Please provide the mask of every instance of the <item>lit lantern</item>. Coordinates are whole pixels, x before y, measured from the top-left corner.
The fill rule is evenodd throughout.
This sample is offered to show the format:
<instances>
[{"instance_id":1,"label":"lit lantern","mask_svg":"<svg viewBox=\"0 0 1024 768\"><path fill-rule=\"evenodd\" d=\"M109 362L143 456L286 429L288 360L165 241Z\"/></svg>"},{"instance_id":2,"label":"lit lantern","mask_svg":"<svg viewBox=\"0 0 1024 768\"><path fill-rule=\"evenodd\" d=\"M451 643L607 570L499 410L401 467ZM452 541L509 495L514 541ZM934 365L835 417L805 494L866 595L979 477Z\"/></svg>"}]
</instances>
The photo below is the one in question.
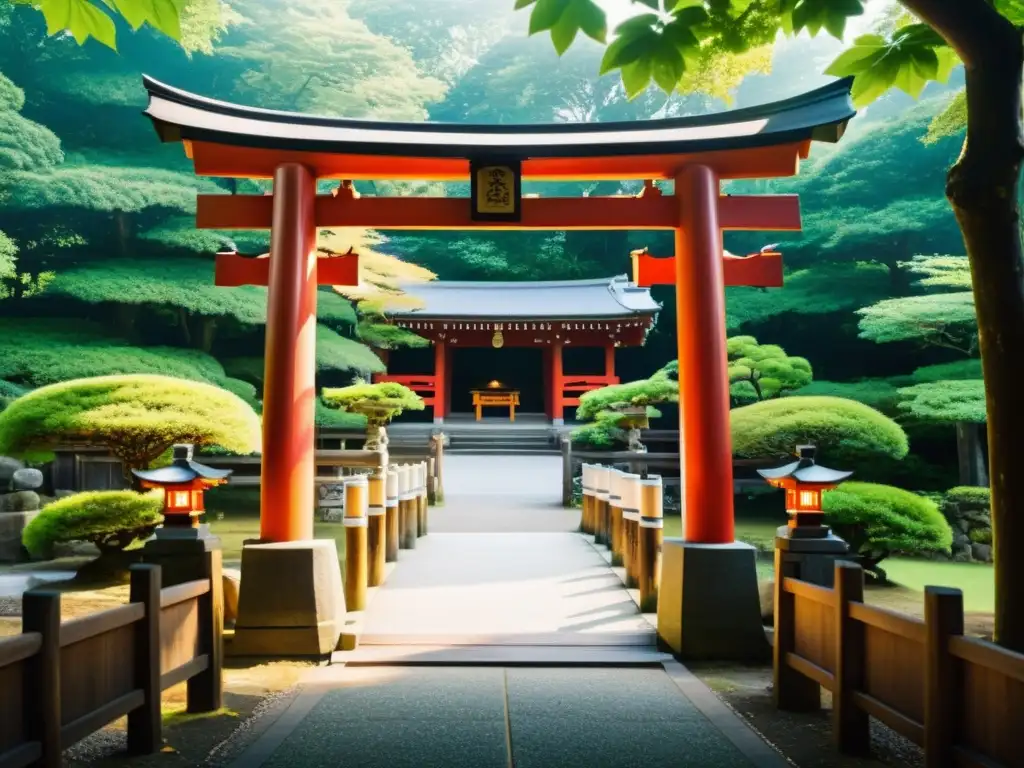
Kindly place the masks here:
<instances>
[{"instance_id":1,"label":"lit lantern","mask_svg":"<svg viewBox=\"0 0 1024 768\"><path fill-rule=\"evenodd\" d=\"M822 506L822 492L835 488L840 483L851 476L852 472L831 469L815 464L815 445L801 445L796 447L796 455L798 460L777 468L757 471L771 486L786 490L786 507L789 518L788 526L792 530L822 529L825 521Z\"/></svg>"},{"instance_id":2,"label":"lit lantern","mask_svg":"<svg viewBox=\"0 0 1024 768\"><path fill-rule=\"evenodd\" d=\"M146 471L132 470L133 475L139 479L141 487L147 489L159 488L164 491L164 506L165 526L198 528L200 518L205 510L203 495L206 489L225 483L232 471L214 469L193 461L193 446L185 444L173 446L173 461L169 466Z\"/></svg>"}]
</instances>

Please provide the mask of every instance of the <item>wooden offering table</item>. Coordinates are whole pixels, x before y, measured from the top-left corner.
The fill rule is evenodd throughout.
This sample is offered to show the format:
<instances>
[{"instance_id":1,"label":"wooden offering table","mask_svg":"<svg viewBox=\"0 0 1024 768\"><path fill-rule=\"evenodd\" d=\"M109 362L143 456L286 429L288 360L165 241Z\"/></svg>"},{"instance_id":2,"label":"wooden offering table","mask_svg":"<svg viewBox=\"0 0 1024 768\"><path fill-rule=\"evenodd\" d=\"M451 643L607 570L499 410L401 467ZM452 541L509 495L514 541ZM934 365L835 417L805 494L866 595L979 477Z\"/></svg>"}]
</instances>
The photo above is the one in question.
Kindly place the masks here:
<instances>
[{"instance_id":1,"label":"wooden offering table","mask_svg":"<svg viewBox=\"0 0 1024 768\"><path fill-rule=\"evenodd\" d=\"M520 403L518 390L504 390L486 389L484 390L472 390L476 421L480 421L482 417L482 408L489 407L507 406L509 410L509 418L510 422L515 422L515 409Z\"/></svg>"}]
</instances>

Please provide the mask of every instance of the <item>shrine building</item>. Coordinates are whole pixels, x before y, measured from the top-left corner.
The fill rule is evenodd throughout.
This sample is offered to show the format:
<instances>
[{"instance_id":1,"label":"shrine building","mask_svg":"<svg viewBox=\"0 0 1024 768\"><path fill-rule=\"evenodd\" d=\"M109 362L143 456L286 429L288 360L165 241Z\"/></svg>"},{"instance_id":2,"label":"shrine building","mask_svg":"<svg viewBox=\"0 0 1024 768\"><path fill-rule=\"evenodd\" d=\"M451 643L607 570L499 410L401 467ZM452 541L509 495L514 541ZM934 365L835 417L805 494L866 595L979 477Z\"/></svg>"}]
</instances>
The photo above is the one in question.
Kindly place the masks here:
<instances>
[{"instance_id":1,"label":"shrine building","mask_svg":"<svg viewBox=\"0 0 1024 768\"><path fill-rule=\"evenodd\" d=\"M416 307L389 311L391 322L433 342L430 350L392 350L387 355L388 373L376 375L375 380L400 382L418 393L432 412L435 423L442 423L449 414L473 413L479 419L481 405L484 417L514 418L516 412L545 415L555 425L564 423L565 409L577 406L582 393L620 382L615 371L616 348L642 345L661 308L649 293L622 275L603 279L533 282L475 282L435 281L401 286ZM588 371L571 370L571 363ZM591 354L579 355L575 350L586 350Z\"/></svg>"}]
</instances>

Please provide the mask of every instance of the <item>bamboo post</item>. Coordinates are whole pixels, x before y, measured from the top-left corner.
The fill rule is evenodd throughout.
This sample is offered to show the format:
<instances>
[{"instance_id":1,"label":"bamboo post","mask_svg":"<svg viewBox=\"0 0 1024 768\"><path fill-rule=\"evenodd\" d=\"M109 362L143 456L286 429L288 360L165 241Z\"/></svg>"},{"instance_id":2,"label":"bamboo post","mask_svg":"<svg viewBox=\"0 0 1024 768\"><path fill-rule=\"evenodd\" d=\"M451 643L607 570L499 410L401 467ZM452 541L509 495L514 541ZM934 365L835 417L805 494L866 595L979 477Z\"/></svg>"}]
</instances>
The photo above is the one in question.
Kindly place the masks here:
<instances>
[{"instance_id":1,"label":"bamboo post","mask_svg":"<svg viewBox=\"0 0 1024 768\"><path fill-rule=\"evenodd\" d=\"M614 468L609 468L609 485L610 529L610 538L611 562L612 566L623 566L623 548L622 541L623 537L622 488L622 477L624 473Z\"/></svg>"},{"instance_id":2,"label":"bamboo post","mask_svg":"<svg viewBox=\"0 0 1024 768\"><path fill-rule=\"evenodd\" d=\"M574 476L573 471L573 461L571 447L571 439L567 436L563 436L561 440L562 470L562 506L567 507L571 506L571 502Z\"/></svg>"},{"instance_id":3,"label":"bamboo post","mask_svg":"<svg viewBox=\"0 0 1024 768\"><path fill-rule=\"evenodd\" d=\"M402 531L400 547L404 549L415 549L418 536L418 526L416 514L413 470L412 466L406 464L400 466L399 505L402 523Z\"/></svg>"},{"instance_id":4,"label":"bamboo post","mask_svg":"<svg viewBox=\"0 0 1024 768\"><path fill-rule=\"evenodd\" d=\"M22 633L39 633L41 641L39 651L28 661L23 684L24 697L23 716L29 738L40 743L41 755L32 765L41 768L59 768L63 765L61 731L62 723L60 657L61 593L54 591L32 591L24 593L22 600Z\"/></svg>"},{"instance_id":5,"label":"bamboo post","mask_svg":"<svg viewBox=\"0 0 1024 768\"><path fill-rule=\"evenodd\" d=\"M135 564L130 566L130 583L129 602L143 604L144 617L133 625L134 686L143 693L143 704L127 714L127 748L129 753L136 755L151 754L157 750L161 742L162 725L160 671L160 612L161 566L150 564Z\"/></svg>"},{"instance_id":6,"label":"bamboo post","mask_svg":"<svg viewBox=\"0 0 1024 768\"><path fill-rule=\"evenodd\" d=\"M443 433L432 436L435 443L434 452L436 477L435 478L434 503L437 505L444 505L443 470L444 438Z\"/></svg>"},{"instance_id":7,"label":"bamboo post","mask_svg":"<svg viewBox=\"0 0 1024 768\"><path fill-rule=\"evenodd\" d=\"M428 506L432 506L436 504L436 497L435 488L436 484L435 480L436 478L435 473L436 459L432 456L427 457L427 484Z\"/></svg>"},{"instance_id":8,"label":"bamboo post","mask_svg":"<svg viewBox=\"0 0 1024 768\"><path fill-rule=\"evenodd\" d=\"M426 519L427 507L426 480L426 466L425 462L419 462L414 465L415 489L416 498L415 505L417 520L417 536L422 537L426 535L427 531L427 523Z\"/></svg>"},{"instance_id":9,"label":"bamboo post","mask_svg":"<svg viewBox=\"0 0 1024 768\"><path fill-rule=\"evenodd\" d=\"M399 485L399 475L397 465L390 465L387 470L386 477L385 518L386 535L385 558L387 562L397 562L400 540Z\"/></svg>"},{"instance_id":10,"label":"bamboo post","mask_svg":"<svg viewBox=\"0 0 1024 768\"><path fill-rule=\"evenodd\" d=\"M638 543L638 530L640 514L639 510L640 502L640 476L636 474L624 473L620 479L621 497L621 505L623 518L622 541L623 564L626 570L625 579L626 588L637 588L639 580L638 557L637 547Z\"/></svg>"},{"instance_id":11,"label":"bamboo post","mask_svg":"<svg viewBox=\"0 0 1024 768\"><path fill-rule=\"evenodd\" d=\"M595 499L594 504L595 539L595 543L610 547L610 522L609 489L610 473L607 467L596 465L592 470L595 485L594 494Z\"/></svg>"},{"instance_id":12,"label":"bamboo post","mask_svg":"<svg viewBox=\"0 0 1024 768\"><path fill-rule=\"evenodd\" d=\"M593 503L593 487L592 468L590 464L586 463L581 463L581 478L582 506L580 529L582 533L589 535L594 535L594 529L591 518Z\"/></svg>"},{"instance_id":13,"label":"bamboo post","mask_svg":"<svg viewBox=\"0 0 1024 768\"><path fill-rule=\"evenodd\" d=\"M795 595L785 589L785 578L796 578L798 567L796 563L785 559L785 551L775 548L774 642L773 647L773 694L776 706L780 709L791 711L813 711L821 708L820 684L791 668L787 660L789 654L795 652L796 629L795 620Z\"/></svg>"},{"instance_id":14,"label":"bamboo post","mask_svg":"<svg viewBox=\"0 0 1024 768\"><path fill-rule=\"evenodd\" d=\"M964 705L963 664L949 653L950 638L964 634L963 593L957 589L928 586L925 590L925 684L924 711L924 752L926 768L936 768L954 765L953 750L957 733L962 721L962 709Z\"/></svg>"},{"instance_id":15,"label":"bamboo post","mask_svg":"<svg viewBox=\"0 0 1024 768\"><path fill-rule=\"evenodd\" d=\"M656 474L640 479L640 489L638 532L638 585L640 592L640 607L642 612L655 612L657 608L658 594L660 583L660 561L663 538L663 497L662 478Z\"/></svg>"},{"instance_id":16,"label":"bamboo post","mask_svg":"<svg viewBox=\"0 0 1024 768\"><path fill-rule=\"evenodd\" d=\"M832 715L834 739L840 752L853 755L867 756L870 750L869 715L854 703L853 694L864 689L866 656L864 624L850 617L850 603L863 603L864 595L864 579L862 567L849 561L836 561L834 568L836 666L834 676L833 705Z\"/></svg>"},{"instance_id":17,"label":"bamboo post","mask_svg":"<svg viewBox=\"0 0 1024 768\"><path fill-rule=\"evenodd\" d=\"M428 534L429 522L429 494L428 490L429 476L429 464L426 460L421 463L421 474L422 478L421 489L421 505L423 514L421 528L421 532L424 536Z\"/></svg>"},{"instance_id":18,"label":"bamboo post","mask_svg":"<svg viewBox=\"0 0 1024 768\"><path fill-rule=\"evenodd\" d=\"M384 584L386 570L386 558L387 530L384 468L378 468L370 475L368 483L368 573L367 583L371 588Z\"/></svg>"},{"instance_id":19,"label":"bamboo post","mask_svg":"<svg viewBox=\"0 0 1024 768\"><path fill-rule=\"evenodd\" d=\"M367 555L368 531L368 481L364 475L347 478L344 485L345 493L344 522L346 537L345 580L344 586L345 590L346 607L348 611L363 611L366 606L368 571Z\"/></svg>"}]
</instances>

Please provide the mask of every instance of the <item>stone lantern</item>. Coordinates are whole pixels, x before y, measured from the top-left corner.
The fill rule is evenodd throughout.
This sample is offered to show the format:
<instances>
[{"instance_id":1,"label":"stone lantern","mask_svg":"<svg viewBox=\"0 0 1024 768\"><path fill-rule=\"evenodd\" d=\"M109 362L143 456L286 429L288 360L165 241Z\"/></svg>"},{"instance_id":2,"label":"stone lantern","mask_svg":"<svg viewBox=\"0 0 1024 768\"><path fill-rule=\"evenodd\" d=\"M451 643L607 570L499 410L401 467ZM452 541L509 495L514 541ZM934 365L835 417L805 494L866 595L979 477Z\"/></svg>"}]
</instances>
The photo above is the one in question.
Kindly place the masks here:
<instances>
[{"instance_id":1,"label":"stone lantern","mask_svg":"<svg viewBox=\"0 0 1024 768\"><path fill-rule=\"evenodd\" d=\"M832 587L834 561L849 553L846 542L834 535L824 521L822 498L824 493L834 488L852 475L852 471L834 470L815 463L815 445L798 445L795 453L797 460L776 468L756 471L769 485L786 490L786 508L789 519L788 524L777 529L775 543L776 549L782 551L784 561L796 564L800 579L825 586Z\"/></svg>"}]
</instances>

